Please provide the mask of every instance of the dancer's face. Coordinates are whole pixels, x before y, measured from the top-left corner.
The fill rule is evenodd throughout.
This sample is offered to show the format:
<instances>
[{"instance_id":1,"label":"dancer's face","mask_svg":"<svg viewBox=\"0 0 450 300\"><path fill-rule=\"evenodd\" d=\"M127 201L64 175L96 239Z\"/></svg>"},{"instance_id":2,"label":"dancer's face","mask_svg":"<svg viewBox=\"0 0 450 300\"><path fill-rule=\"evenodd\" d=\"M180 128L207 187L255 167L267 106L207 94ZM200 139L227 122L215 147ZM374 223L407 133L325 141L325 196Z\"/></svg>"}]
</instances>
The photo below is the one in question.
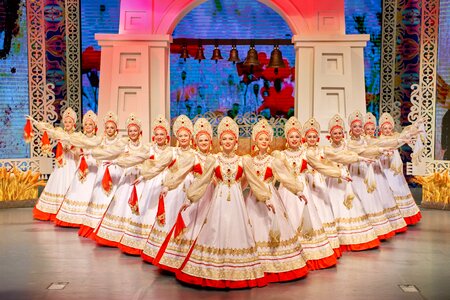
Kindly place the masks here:
<instances>
[{"instance_id":1,"label":"dancer's face","mask_svg":"<svg viewBox=\"0 0 450 300\"><path fill-rule=\"evenodd\" d=\"M289 147L295 149L301 146L301 135L298 131L294 130L293 130L288 134L287 138L287 142Z\"/></svg>"},{"instance_id":2,"label":"dancer's face","mask_svg":"<svg viewBox=\"0 0 450 300\"><path fill-rule=\"evenodd\" d=\"M200 134L197 139L197 145L200 151L204 153L208 153L210 149L211 141L211 140L208 134Z\"/></svg>"},{"instance_id":3,"label":"dancer's face","mask_svg":"<svg viewBox=\"0 0 450 300\"><path fill-rule=\"evenodd\" d=\"M389 123L385 123L387 124L383 124L383 126L381 128L382 135L387 136L391 136L393 133L393 126Z\"/></svg>"},{"instance_id":4,"label":"dancer's face","mask_svg":"<svg viewBox=\"0 0 450 300\"><path fill-rule=\"evenodd\" d=\"M63 121L64 129L67 131L72 131L70 130L74 129L74 120L72 118L68 117L66 117L66 119L65 117Z\"/></svg>"},{"instance_id":5,"label":"dancer's face","mask_svg":"<svg viewBox=\"0 0 450 300\"><path fill-rule=\"evenodd\" d=\"M367 126L366 124L364 128L365 134L366 136L373 137L375 135L375 131L376 129L374 124L367 124Z\"/></svg>"},{"instance_id":6,"label":"dancer's face","mask_svg":"<svg viewBox=\"0 0 450 300\"><path fill-rule=\"evenodd\" d=\"M180 147L185 148L189 146L190 144L191 138L191 134L186 130L182 129L178 132L177 139L179 143Z\"/></svg>"},{"instance_id":7,"label":"dancer's face","mask_svg":"<svg viewBox=\"0 0 450 300\"><path fill-rule=\"evenodd\" d=\"M331 133L331 138L334 143L340 143L342 140L344 136L344 133L342 128L338 127L338 128L333 129Z\"/></svg>"},{"instance_id":8,"label":"dancer's face","mask_svg":"<svg viewBox=\"0 0 450 300\"><path fill-rule=\"evenodd\" d=\"M105 124L105 132L108 137L112 137L116 135L117 131L117 127L115 123L110 121Z\"/></svg>"},{"instance_id":9,"label":"dancer's face","mask_svg":"<svg viewBox=\"0 0 450 300\"><path fill-rule=\"evenodd\" d=\"M135 142L139 139L140 135L140 128L138 126L134 125L130 125L128 128L128 137L129 137L131 141Z\"/></svg>"},{"instance_id":10,"label":"dancer's face","mask_svg":"<svg viewBox=\"0 0 450 300\"><path fill-rule=\"evenodd\" d=\"M263 133L259 134L256 142L257 146L262 152L266 152L270 144L270 140L268 135L266 133Z\"/></svg>"},{"instance_id":11,"label":"dancer's face","mask_svg":"<svg viewBox=\"0 0 450 300\"><path fill-rule=\"evenodd\" d=\"M308 145L309 146L316 146L316 145L318 141L318 134L314 131L310 131L306 134L305 138Z\"/></svg>"},{"instance_id":12,"label":"dancer's face","mask_svg":"<svg viewBox=\"0 0 450 300\"><path fill-rule=\"evenodd\" d=\"M165 130L161 128L158 128L154 130L154 140L158 146L164 146L167 142L167 134Z\"/></svg>"},{"instance_id":13,"label":"dancer's face","mask_svg":"<svg viewBox=\"0 0 450 300\"><path fill-rule=\"evenodd\" d=\"M233 134L229 133L223 133L221 137L220 143L225 153L229 153L234 150L234 148L237 142Z\"/></svg>"},{"instance_id":14,"label":"dancer's face","mask_svg":"<svg viewBox=\"0 0 450 300\"><path fill-rule=\"evenodd\" d=\"M91 119L87 119L84 123L83 125L84 131L86 134L90 134L94 132L95 128L95 124Z\"/></svg>"},{"instance_id":15,"label":"dancer's face","mask_svg":"<svg viewBox=\"0 0 450 300\"><path fill-rule=\"evenodd\" d=\"M362 132L362 123L360 121L356 121L351 124L351 130L352 134L354 137L358 137L361 136Z\"/></svg>"}]
</instances>

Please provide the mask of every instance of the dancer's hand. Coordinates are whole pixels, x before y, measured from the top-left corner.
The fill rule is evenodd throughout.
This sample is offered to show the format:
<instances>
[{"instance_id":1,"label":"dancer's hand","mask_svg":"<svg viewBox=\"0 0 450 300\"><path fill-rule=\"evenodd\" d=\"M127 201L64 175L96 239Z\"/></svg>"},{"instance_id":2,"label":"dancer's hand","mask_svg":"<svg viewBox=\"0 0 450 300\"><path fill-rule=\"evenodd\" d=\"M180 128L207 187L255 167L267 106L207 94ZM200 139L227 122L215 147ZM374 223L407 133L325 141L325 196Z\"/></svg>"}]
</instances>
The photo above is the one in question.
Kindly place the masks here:
<instances>
[{"instance_id":1,"label":"dancer's hand","mask_svg":"<svg viewBox=\"0 0 450 300\"><path fill-rule=\"evenodd\" d=\"M306 205L308 202L308 201L305 195L301 192L300 191L297 195L300 201L304 201Z\"/></svg>"},{"instance_id":2,"label":"dancer's hand","mask_svg":"<svg viewBox=\"0 0 450 300\"><path fill-rule=\"evenodd\" d=\"M272 211L275 215L275 209L273 205L270 201L266 201L266 205L269 210L270 211Z\"/></svg>"},{"instance_id":3,"label":"dancer's hand","mask_svg":"<svg viewBox=\"0 0 450 300\"><path fill-rule=\"evenodd\" d=\"M187 199L186 199L180 209L181 211L185 211L191 204L191 202Z\"/></svg>"},{"instance_id":4,"label":"dancer's hand","mask_svg":"<svg viewBox=\"0 0 450 300\"><path fill-rule=\"evenodd\" d=\"M375 162L375 160L373 159L362 157L360 155L359 160L359 161L364 162L370 164Z\"/></svg>"},{"instance_id":5,"label":"dancer's hand","mask_svg":"<svg viewBox=\"0 0 450 300\"><path fill-rule=\"evenodd\" d=\"M166 196L169 190L166 186L163 186L161 192L161 194L164 198Z\"/></svg>"},{"instance_id":6,"label":"dancer's hand","mask_svg":"<svg viewBox=\"0 0 450 300\"><path fill-rule=\"evenodd\" d=\"M143 176L139 176L133 183L133 185L137 185L138 184L144 179Z\"/></svg>"},{"instance_id":7,"label":"dancer's hand","mask_svg":"<svg viewBox=\"0 0 450 300\"><path fill-rule=\"evenodd\" d=\"M348 182L352 182L353 181L351 177L347 175L345 176L343 176L340 178Z\"/></svg>"}]
</instances>

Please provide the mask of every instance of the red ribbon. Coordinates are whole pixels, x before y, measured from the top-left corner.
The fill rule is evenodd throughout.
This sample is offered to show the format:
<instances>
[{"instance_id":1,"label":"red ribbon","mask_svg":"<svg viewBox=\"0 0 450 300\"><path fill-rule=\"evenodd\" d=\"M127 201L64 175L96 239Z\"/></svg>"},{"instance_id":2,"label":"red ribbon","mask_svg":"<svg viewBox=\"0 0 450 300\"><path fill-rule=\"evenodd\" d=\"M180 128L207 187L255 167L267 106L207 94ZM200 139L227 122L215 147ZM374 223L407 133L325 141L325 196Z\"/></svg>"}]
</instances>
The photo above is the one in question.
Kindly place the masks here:
<instances>
[{"instance_id":1,"label":"red ribbon","mask_svg":"<svg viewBox=\"0 0 450 300\"><path fill-rule=\"evenodd\" d=\"M109 195L111 193L112 187L112 180L109 169L109 166L107 166L105 170L104 175L101 182L103 190Z\"/></svg>"},{"instance_id":2,"label":"red ribbon","mask_svg":"<svg viewBox=\"0 0 450 300\"><path fill-rule=\"evenodd\" d=\"M137 194L136 185L133 185L133 187L131 195L128 201L128 203L131 209L135 214L139 214L138 202L138 198Z\"/></svg>"},{"instance_id":3,"label":"red ribbon","mask_svg":"<svg viewBox=\"0 0 450 300\"><path fill-rule=\"evenodd\" d=\"M62 142L58 142L57 144L55 156L57 165L61 167L64 163L64 152L63 147L61 143Z\"/></svg>"},{"instance_id":4,"label":"red ribbon","mask_svg":"<svg viewBox=\"0 0 450 300\"><path fill-rule=\"evenodd\" d=\"M164 198L163 194L160 194L159 199L157 211L157 222L161 225L165 225L165 213Z\"/></svg>"},{"instance_id":5,"label":"red ribbon","mask_svg":"<svg viewBox=\"0 0 450 300\"><path fill-rule=\"evenodd\" d=\"M185 222L184 222L181 211L180 211L177 218L175 226L175 232L174 234L175 238L176 238L183 233L186 228Z\"/></svg>"}]
</instances>

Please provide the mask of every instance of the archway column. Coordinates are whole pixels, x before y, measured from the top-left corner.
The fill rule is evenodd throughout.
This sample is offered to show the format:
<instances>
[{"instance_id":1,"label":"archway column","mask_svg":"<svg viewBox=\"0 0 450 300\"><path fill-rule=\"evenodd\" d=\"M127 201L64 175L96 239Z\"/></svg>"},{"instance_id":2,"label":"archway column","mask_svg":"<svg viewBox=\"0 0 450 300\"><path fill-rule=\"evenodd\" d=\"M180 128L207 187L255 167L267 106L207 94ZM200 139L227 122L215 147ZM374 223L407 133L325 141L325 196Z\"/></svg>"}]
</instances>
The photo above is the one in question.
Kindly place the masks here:
<instances>
[{"instance_id":1,"label":"archway column","mask_svg":"<svg viewBox=\"0 0 450 300\"><path fill-rule=\"evenodd\" d=\"M126 119L131 112L136 114L142 119L144 140L149 140L151 121L161 114L170 117L170 81L169 66L170 44L173 38L169 35L143 34L96 34L96 39L101 47L101 74L99 98L99 115L103 117L110 109L119 115L119 127L123 130Z\"/></svg>"},{"instance_id":2,"label":"archway column","mask_svg":"<svg viewBox=\"0 0 450 300\"><path fill-rule=\"evenodd\" d=\"M327 35L307 36L295 35L292 40L294 44L296 53L296 65L295 115L303 122L313 116L320 122L323 133L327 130L328 120L333 114L338 113L345 117L350 113L357 109L365 112L366 108L365 99L364 66L364 55L363 50L369 39L370 35Z\"/></svg>"}]
</instances>

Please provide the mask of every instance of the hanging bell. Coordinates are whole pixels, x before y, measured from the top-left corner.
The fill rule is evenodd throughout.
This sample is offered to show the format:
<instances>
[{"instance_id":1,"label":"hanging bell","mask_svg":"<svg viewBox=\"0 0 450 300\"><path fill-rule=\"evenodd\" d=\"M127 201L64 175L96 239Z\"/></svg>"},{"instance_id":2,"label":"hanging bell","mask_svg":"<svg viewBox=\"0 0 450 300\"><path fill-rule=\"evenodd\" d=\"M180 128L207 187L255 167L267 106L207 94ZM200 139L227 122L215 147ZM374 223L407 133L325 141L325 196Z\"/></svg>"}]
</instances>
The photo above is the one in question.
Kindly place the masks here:
<instances>
[{"instance_id":1,"label":"hanging bell","mask_svg":"<svg viewBox=\"0 0 450 300\"><path fill-rule=\"evenodd\" d=\"M199 44L195 58L195 60L199 60L197 61L201 62L201 60L205 60L206 59L204 55L204 50L200 42Z\"/></svg>"},{"instance_id":2,"label":"hanging bell","mask_svg":"<svg viewBox=\"0 0 450 300\"><path fill-rule=\"evenodd\" d=\"M185 62L188 57L189 59L189 55L186 44L184 44L182 48L181 55L180 54L180 59L184 59Z\"/></svg>"},{"instance_id":3,"label":"hanging bell","mask_svg":"<svg viewBox=\"0 0 450 300\"><path fill-rule=\"evenodd\" d=\"M223 59L222 55L221 57L221 53L220 49L219 49L217 44L216 44L214 49L213 52L211 59L211 60L215 60L216 64L218 61L219 60Z\"/></svg>"},{"instance_id":4,"label":"hanging bell","mask_svg":"<svg viewBox=\"0 0 450 300\"><path fill-rule=\"evenodd\" d=\"M251 45L249 50L248 51L247 56L243 64L249 66L260 65L260 63L258 59L258 54L254 47L254 45Z\"/></svg>"},{"instance_id":5,"label":"hanging bell","mask_svg":"<svg viewBox=\"0 0 450 300\"><path fill-rule=\"evenodd\" d=\"M274 45L274 48L272 52L271 51L271 55L269 63L268 68L275 68L274 73L277 74L278 74L278 68L285 68L285 64L283 60L282 53L279 49L278 45Z\"/></svg>"},{"instance_id":6,"label":"hanging bell","mask_svg":"<svg viewBox=\"0 0 450 300\"><path fill-rule=\"evenodd\" d=\"M240 59L238 55L238 50L236 49L236 45L232 45L232 49L230 51L230 55L228 59L228 61L233 62L233 64L240 62Z\"/></svg>"}]
</instances>

